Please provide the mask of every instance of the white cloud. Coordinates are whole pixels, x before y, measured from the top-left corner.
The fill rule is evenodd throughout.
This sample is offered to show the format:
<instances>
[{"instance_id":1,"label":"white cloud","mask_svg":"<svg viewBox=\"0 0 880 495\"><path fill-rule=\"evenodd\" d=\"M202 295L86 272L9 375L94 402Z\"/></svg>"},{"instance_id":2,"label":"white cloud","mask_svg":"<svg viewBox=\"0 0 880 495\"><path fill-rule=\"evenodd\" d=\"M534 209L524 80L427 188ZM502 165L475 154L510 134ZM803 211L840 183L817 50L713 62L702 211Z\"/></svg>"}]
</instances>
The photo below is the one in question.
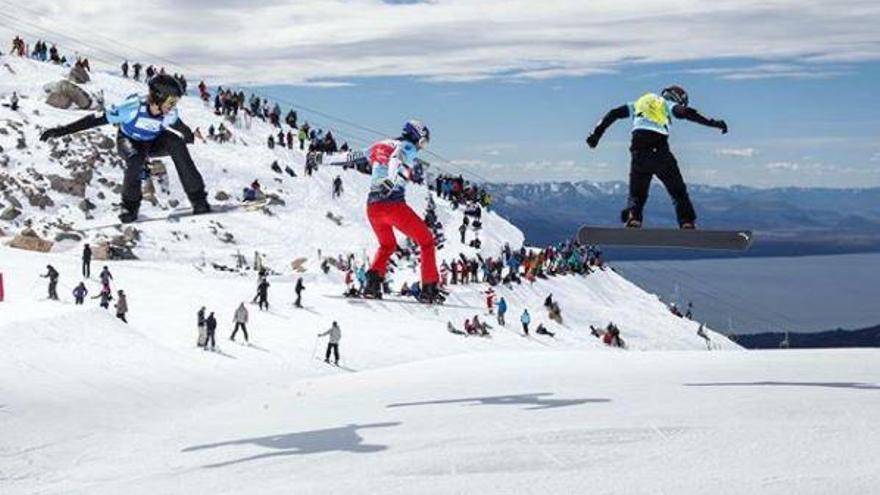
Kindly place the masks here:
<instances>
[{"instance_id":1,"label":"white cloud","mask_svg":"<svg viewBox=\"0 0 880 495\"><path fill-rule=\"evenodd\" d=\"M777 161L775 162L771 162L766 164L766 168L771 170L782 171L797 171L801 168L800 164L796 162L784 161Z\"/></svg>"},{"instance_id":2,"label":"white cloud","mask_svg":"<svg viewBox=\"0 0 880 495\"><path fill-rule=\"evenodd\" d=\"M852 73L851 69L830 67L818 67L799 64L790 64L768 63L742 67L692 69L685 72L695 74L714 75L722 79L733 80L786 79L824 79L846 75Z\"/></svg>"},{"instance_id":3,"label":"white cloud","mask_svg":"<svg viewBox=\"0 0 880 495\"><path fill-rule=\"evenodd\" d=\"M720 156L725 156L743 158L751 158L757 155L758 153L757 149L750 147L745 148L728 148L718 149L714 151L714 154Z\"/></svg>"},{"instance_id":4,"label":"white cloud","mask_svg":"<svg viewBox=\"0 0 880 495\"><path fill-rule=\"evenodd\" d=\"M293 83L346 80L366 76L412 76L434 81L475 81L493 78L528 80L613 72L626 63L689 62L741 58L767 61L749 68L705 69L701 73L729 79L832 77L848 69L827 65L880 59L880 32L876 28L880 5L876 0L841 0L829 8L827 0L801 0L797 2L767 2L755 0L680 0L665 3L662 9L649 0L618 1L547 0L538 7L533 0L441 0L392 4L378 0L186 0L81 0L74 2L31 0L8 11L9 22L29 38L43 38L71 45L60 33L79 39L87 46L68 46L117 65L120 54L159 64L174 60L187 74L211 80ZM0 31L7 39L12 33L5 22ZM158 55L152 58L137 52L133 47Z\"/></svg>"}]
</instances>

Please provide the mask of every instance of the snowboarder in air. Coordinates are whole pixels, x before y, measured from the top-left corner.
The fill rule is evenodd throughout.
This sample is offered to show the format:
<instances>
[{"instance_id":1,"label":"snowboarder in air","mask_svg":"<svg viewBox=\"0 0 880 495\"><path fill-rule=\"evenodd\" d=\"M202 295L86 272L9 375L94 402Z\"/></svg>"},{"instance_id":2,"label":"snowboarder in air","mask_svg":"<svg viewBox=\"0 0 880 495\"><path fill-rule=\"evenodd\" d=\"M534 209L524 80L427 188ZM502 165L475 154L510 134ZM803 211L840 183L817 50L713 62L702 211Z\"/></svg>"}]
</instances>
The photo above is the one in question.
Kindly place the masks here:
<instances>
[{"instance_id":1,"label":"snowboarder in air","mask_svg":"<svg viewBox=\"0 0 880 495\"><path fill-rule=\"evenodd\" d=\"M443 297L438 288L439 275L435 255L434 238L428 226L405 202L405 184L417 178L414 171L418 152L426 147L430 138L429 129L421 122L412 120L405 123L401 136L395 139L386 139L373 144L366 153L372 166L372 177L367 208L367 216L379 243L372 265L366 275L365 297L381 298L384 279L390 257L394 254L397 244L394 232L395 227L419 246L421 260L421 290L418 299L425 303L443 302Z\"/></svg>"},{"instance_id":2,"label":"snowboarder in air","mask_svg":"<svg viewBox=\"0 0 880 495\"><path fill-rule=\"evenodd\" d=\"M655 174L665 186L673 201L680 229L695 229L696 214L675 157L669 148L668 139L671 117L687 120L718 129L725 135L729 129L724 121L706 118L689 105L688 93L679 86L671 86L664 89L659 96L653 93L647 93L635 101L610 110L585 140L590 148L595 148L607 128L618 119L632 118L631 161L628 204L621 214L621 219L628 228L639 228L642 224L644 206L647 200L651 180Z\"/></svg>"},{"instance_id":3,"label":"snowboarder in air","mask_svg":"<svg viewBox=\"0 0 880 495\"><path fill-rule=\"evenodd\" d=\"M126 163L122 195L122 210L118 217L122 223L136 222L142 198L141 179L145 164L150 157L170 156L175 164L181 182L193 208L193 214L209 213L211 209L207 201L204 182L187 149L187 144L194 142L193 132L179 119L176 105L184 93L178 81L167 75L158 75L149 80L149 92L147 96L132 95L117 105L111 106L108 110L93 114L66 125L45 130L40 137L41 142L108 124L118 125L119 130L116 141L118 151Z\"/></svg>"}]
</instances>

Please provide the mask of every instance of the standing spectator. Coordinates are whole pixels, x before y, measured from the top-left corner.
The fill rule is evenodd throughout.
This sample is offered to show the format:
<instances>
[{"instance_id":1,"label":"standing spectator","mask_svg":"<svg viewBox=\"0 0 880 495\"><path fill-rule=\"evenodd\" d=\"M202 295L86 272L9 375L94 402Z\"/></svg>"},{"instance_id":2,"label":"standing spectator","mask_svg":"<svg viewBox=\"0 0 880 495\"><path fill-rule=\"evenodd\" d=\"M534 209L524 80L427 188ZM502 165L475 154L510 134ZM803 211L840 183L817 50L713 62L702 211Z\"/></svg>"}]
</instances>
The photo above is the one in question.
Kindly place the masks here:
<instances>
[{"instance_id":1,"label":"standing spectator","mask_svg":"<svg viewBox=\"0 0 880 495\"><path fill-rule=\"evenodd\" d=\"M128 312L127 299L125 294L123 290L117 290L117 301L115 306L116 310L116 317L126 323L127 323L126 314Z\"/></svg>"},{"instance_id":2,"label":"standing spectator","mask_svg":"<svg viewBox=\"0 0 880 495\"><path fill-rule=\"evenodd\" d=\"M467 218L465 216L465 221L461 224L458 230L459 230L460 234L460 242L465 245L466 240L467 222L466 223Z\"/></svg>"},{"instance_id":3,"label":"standing spectator","mask_svg":"<svg viewBox=\"0 0 880 495\"><path fill-rule=\"evenodd\" d=\"M211 312L205 321L206 333L206 340L204 349L207 350L208 348L208 344L210 341L210 350L216 350L215 333L217 323L213 312Z\"/></svg>"},{"instance_id":4,"label":"standing spectator","mask_svg":"<svg viewBox=\"0 0 880 495\"><path fill-rule=\"evenodd\" d=\"M233 320L235 324L234 330L229 340L234 341L238 330L241 329L247 344L249 341L249 337L247 331L246 324L248 320L248 312L245 306L244 302L242 302L235 312Z\"/></svg>"},{"instance_id":5,"label":"standing spectator","mask_svg":"<svg viewBox=\"0 0 880 495\"><path fill-rule=\"evenodd\" d=\"M114 279L110 272L108 267L105 265L99 275L99 278L102 284L103 285L109 287L110 285L110 280Z\"/></svg>"},{"instance_id":6,"label":"standing spectator","mask_svg":"<svg viewBox=\"0 0 880 495\"><path fill-rule=\"evenodd\" d=\"M266 277L263 277L260 282L258 286L258 293L257 291L259 309L263 310L268 310L269 306L268 299L268 289L270 285Z\"/></svg>"},{"instance_id":7,"label":"standing spectator","mask_svg":"<svg viewBox=\"0 0 880 495\"><path fill-rule=\"evenodd\" d=\"M124 78L128 78L129 63L126 59L121 66L122 72Z\"/></svg>"},{"instance_id":8,"label":"standing spectator","mask_svg":"<svg viewBox=\"0 0 880 495\"><path fill-rule=\"evenodd\" d=\"M136 81L140 81L140 75L142 67L143 66L139 63L137 62L132 66L133 70L133 79Z\"/></svg>"},{"instance_id":9,"label":"standing spectator","mask_svg":"<svg viewBox=\"0 0 880 495\"><path fill-rule=\"evenodd\" d=\"M301 298L302 292L305 289L302 277L299 277L296 284L295 289L296 296L295 305L298 308L302 308L301 302Z\"/></svg>"},{"instance_id":10,"label":"standing spectator","mask_svg":"<svg viewBox=\"0 0 880 495\"><path fill-rule=\"evenodd\" d=\"M90 265L92 256L92 252L88 243L87 242L84 246L82 254L82 275L87 278L90 278Z\"/></svg>"},{"instance_id":11,"label":"standing spectator","mask_svg":"<svg viewBox=\"0 0 880 495\"><path fill-rule=\"evenodd\" d=\"M529 326L531 319L529 313L527 309L524 309L524 310L521 316L521 321L523 328L524 333L527 337L529 334Z\"/></svg>"},{"instance_id":12,"label":"standing spectator","mask_svg":"<svg viewBox=\"0 0 880 495\"><path fill-rule=\"evenodd\" d=\"M58 300L57 289L57 285L59 277L59 272L51 265L47 265L47 273L40 277L49 279L48 292L48 298L51 300Z\"/></svg>"},{"instance_id":13,"label":"standing spectator","mask_svg":"<svg viewBox=\"0 0 880 495\"><path fill-rule=\"evenodd\" d=\"M337 198L341 196L343 191L343 186L341 177L338 174L333 181L333 195L332 193L333 198Z\"/></svg>"},{"instance_id":14,"label":"standing spectator","mask_svg":"<svg viewBox=\"0 0 880 495\"><path fill-rule=\"evenodd\" d=\"M304 150L304 144L307 137L307 126L302 126L304 127L300 128L297 135L299 143L299 150L302 151Z\"/></svg>"},{"instance_id":15,"label":"standing spectator","mask_svg":"<svg viewBox=\"0 0 880 495\"><path fill-rule=\"evenodd\" d=\"M100 307L104 309L109 309L109 304L112 299L112 294L108 286L103 286L100 293L96 296L93 297L93 299L100 298Z\"/></svg>"},{"instance_id":16,"label":"standing spectator","mask_svg":"<svg viewBox=\"0 0 880 495\"><path fill-rule=\"evenodd\" d=\"M206 320L205 313L206 309L203 305L197 313L197 321L198 331L197 346L204 348L206 344L207 339Z\"/></svg>"},{"instance_id":17,"label":"standing spectator","mask_svg":"<svg viewBox=\"0 0 880 495\"><path fill-rule=\"evenodd\" d=\"M73 290L73 294L75 301L75 305L82 305L87 294L88 294L88 290L85 286L84 282L80 282L77 287Z\"/></svg>"},{"instance_id":18,"label":"standing spectator","mask_svg":"<svg viewBox=\"0 0 880 495\"><path fill-rule=\"evenodd\" d=\"M329 363L331 352L333 352L335 359L334 364L339 365L339 342L341 339L341 330L336 321L334 321L331 327L326 331L318 334L318 337L329 335L328 343L325 354L325 362Z\"/></svg>"},{"instance_id":19,"label":"standing spectator","mask_svg":"<svg viewBox=\"0 0 880 495\"><path fill-rule=\"evenodd\" d=\"M490 315L494 314L494 304L495 294L494 290L491 286L486 292L486 300L487 310Z\"/></svg>"},{"instance_id":20,"label":"standing spectator","mask_svg":"<svg viewBox=\"0 0 880 495\"><path fill-rule=\"evenodd\" d=\"M506 325L505 318L506 313L508 308L506 299L502 296L499 301L497 306L498 308L498 318L497 318L499 325L504 326Z\"/></svg>"}]
</instances>

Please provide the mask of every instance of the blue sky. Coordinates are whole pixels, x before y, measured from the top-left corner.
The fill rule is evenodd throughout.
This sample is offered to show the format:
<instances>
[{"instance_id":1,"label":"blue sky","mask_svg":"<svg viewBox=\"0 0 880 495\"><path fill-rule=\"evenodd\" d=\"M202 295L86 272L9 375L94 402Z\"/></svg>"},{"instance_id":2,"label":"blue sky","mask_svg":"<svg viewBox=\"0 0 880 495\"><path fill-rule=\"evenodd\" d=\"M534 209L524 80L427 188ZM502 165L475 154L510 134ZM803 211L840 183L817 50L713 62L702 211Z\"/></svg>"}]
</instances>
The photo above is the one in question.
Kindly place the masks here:
<instances>
[{"instance_id":1,"label":"blue sky","mask_svg":"<svg viewBox=\"0 0 880 495\"><path fill-rule=\"evenodd\" d=\"M370 128L393 133L406 117L423 118L433 130L432 150L453 163L437 162L451 171L465 171L486 179L522 182L549 180L623 180L627 179L629 123L620 121L605 136L598 150L588 150L582 140L608 109L671 83L683 84L691 93L691 104L706 115L727 120L731 131L723 136L715 130L685 122L675 122L671 140L686 177L693 182L713 184L742 184L761 187L786 185L841 187L880 186L880 141L878 137L878 116L867 111L880 80L880 63L862 63L839 66L841 74L826 77L724 78L719 74L691 73L707 69L755 66L751 60L679 64L635 64L620 68L620 73L528 81L427 82L412 78L364 78L348 80L353 85L328 88L273 86L260 88L261 92L350 120ZM303 117L338 129L360 144L374 135L304 110Z\"/></svg>"},{"instance_id":2,"label":"blue sky","mask_svg":"<svg viewBox=\"0 0 880 495\"><path fill-rule=\"evenodd\" d=\"M672 142L686 177L693 182L761 186L880 186L880 143L874 97L880 74L880 3L875 0L629 0L353 0L136 0L59 2L55 0L0 0L0 35L47 39L92 57L93 65L115 68L122 57L162 65L208 83L262 88L284 99L393 134L407 117L423 118L435 134L431 149L453 162L444 166L494 180L625 180L628 168L627 127L621 122L607 134L598 150L588 151L582 143L587 132L607 109L674 82L688 88L694 106L710 116L727 119L732 132L726 136L685 122L675 127ZM333 123L304 110L305 119Z\"/></svg>"}]
</instances>

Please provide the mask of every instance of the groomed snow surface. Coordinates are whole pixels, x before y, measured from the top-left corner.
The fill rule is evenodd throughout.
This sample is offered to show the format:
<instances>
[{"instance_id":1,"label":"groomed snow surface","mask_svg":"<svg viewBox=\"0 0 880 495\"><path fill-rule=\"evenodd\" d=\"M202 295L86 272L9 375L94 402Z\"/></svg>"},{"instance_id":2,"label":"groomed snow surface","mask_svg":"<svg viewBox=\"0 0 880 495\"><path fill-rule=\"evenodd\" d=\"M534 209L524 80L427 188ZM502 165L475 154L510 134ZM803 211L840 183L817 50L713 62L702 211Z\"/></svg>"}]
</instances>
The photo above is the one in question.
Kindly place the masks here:
<instances>
[{"instance_id":1,"label":"groomed snow surface","mask_svg":"<svg viewBox=\"0 0 880 495\"><path fill-rule=\"evenodd\" d=\"M323 166L314 178L278 176L267 167L275 159L303 174L301 153L266 149L264 142L272 129L256 121L252 129L234 129L239 144L195 144L191 151L211 190L235 194L256 177L287 203L268 214L243 212L140 225L139 261L92 263L91 296L98 293L96 274L105 263L114 274L113 288L127 291L130 310L127 326L91 300L74 307L70 291L79 280L81 243L63 241L46 255L0 247L6 298L0 305L0 493L4 494L531 493L701 494L706 493L874 493L880 477L876 420L880 403L880 353L873 351L740 352L735 344L709 330L713 353L696 334L697 323L673 317L659 300L608 269L583 277L560 277L497 290L511 305L506 329L484 313L484 285L456 286L447 307L339 300L344 274L318 271L317 251L330 255L354 253L359 261L376 247L363 213L368 178L344 172L345 195L330 199L330 181L341 171ZM11 159L4 171L18 178L66 171L36 139L40 128L76 119L82 112L52 110L41 102L39 87L62 76L62 70L44 64L2 57L17 73L2 72L0 94L16 90L25 96L19 114L0 107L0 123L17 122L30 146L19 151L11 134L0 136L0 144ZM250 258L257 249L280 275L272 275L268 313L249 304L251 347L228 341L233 310L254 296L255 276L195 267L204 261L232 265L236 250ZM56 205L43 210L23 205L38 231L58 217L81 228L113 221L112 194L101 200L94 182L85 193L98 207L88 219L74 206L79 199L49 192ZM523 233L495 214L484 215L483 256L495 256L504 242L520 246ZM438 200L438 214L449 239L440 259L477 252L457 243L461 212ZM203 305L217 314L219 352L196 348L196 310ZM316 337L336 319L342 328L341 369L321 362L325 340ZM494 325L491 338L463 337L446 332L446 321L460 324L476 313ZM115 76L96 73L91 90L103 89L109 102L144 88ZM619 325L630 350L608 349L589 334L589 325L604 325L610 320ZM193 127L221 122L191 97L182 101L182 118ZM518 321L523 307L558 336L522 338ZM61 302L46 301L46 280L38 278L49 262L59 270ZM541 303L549 292L561 305L565 326L548 321ZM184 200L172 171L171 194L143 211L157 216L172 198ZM305 280L304 310L292 307L294 281L301 275ZM419 212L424 209L427 190L413 186L408 196ZM122 171L106 163L95 176L120 181ZM394 274L395 286L418 275L404 265ZM292 273L290 261L307 257L305 274ZM235 244L223 243L212 230L233 233ZM340 227L324 218L327 210L344 217ZM3 230L14 234L22 225L6 223Z\"/></svg>"}]
</instances>

